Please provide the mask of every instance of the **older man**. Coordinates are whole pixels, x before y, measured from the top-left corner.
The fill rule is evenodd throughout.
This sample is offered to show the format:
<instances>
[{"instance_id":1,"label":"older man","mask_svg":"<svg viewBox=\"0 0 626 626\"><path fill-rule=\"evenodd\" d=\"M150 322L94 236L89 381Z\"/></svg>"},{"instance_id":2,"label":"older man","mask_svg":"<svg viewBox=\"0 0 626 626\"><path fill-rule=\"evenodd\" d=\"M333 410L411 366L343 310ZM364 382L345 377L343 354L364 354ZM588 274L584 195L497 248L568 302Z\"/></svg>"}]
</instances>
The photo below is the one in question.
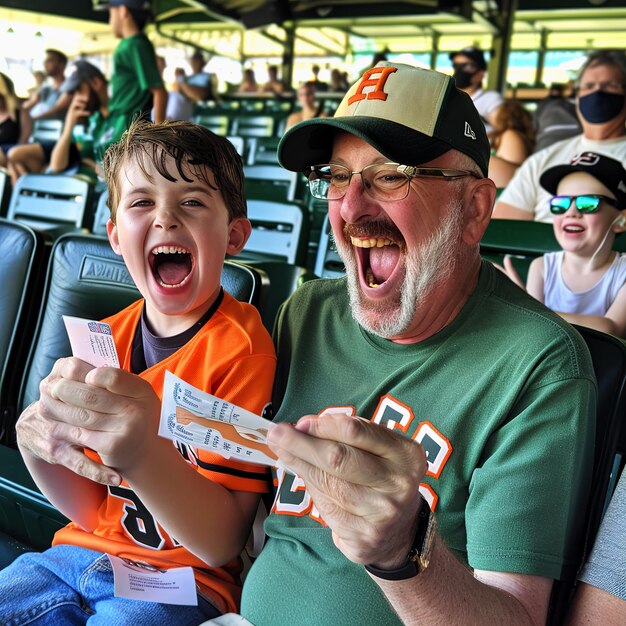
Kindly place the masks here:
<instances>
[{"instance_id":1,"label":"older man","mask_svg":"<svg viewBox=\"0 0 626 626\"><path fill-rule=\"evenodd\" d=\"M622 51L600 51L591 55L581 69L577 86L576 108L583 130L582 134L556 143L532 155L520 166L496 204L493 217L551 222L552 218L548 203L550 195L539 185L539 178L544 171L552 166L571 162L574 156L580 154L583 160L586 152L597 152L624 162L626 157L626 57Z\"/></svg>"},{"instance_id":2,"label":"older man","mask_svg":"<svg viewBox=\"0 0 626 626\"><path fill-rule=\"evenodd\" d=\"M587 351L571 328L519 290L479 257L478 243L489 219L495 188L486 175L490 150L482 123L468 96L456 89L449 76L400 64L380 63L348 91L334 118L308 120L287 131L278 153L286 168L307 173L313 196L327 199L334 238L347 269L347 279L312 281L299 289L279 314L276 336L279 363L275 385L276 424L268 440L285 468L276 470L277 495L265 527L269 539L243 585L242 614L257 626L320 624L541 624L545 622L552 583L569 557L567 542L587 493L594 420L595 385Z\"/></svg>"}]
</instances>

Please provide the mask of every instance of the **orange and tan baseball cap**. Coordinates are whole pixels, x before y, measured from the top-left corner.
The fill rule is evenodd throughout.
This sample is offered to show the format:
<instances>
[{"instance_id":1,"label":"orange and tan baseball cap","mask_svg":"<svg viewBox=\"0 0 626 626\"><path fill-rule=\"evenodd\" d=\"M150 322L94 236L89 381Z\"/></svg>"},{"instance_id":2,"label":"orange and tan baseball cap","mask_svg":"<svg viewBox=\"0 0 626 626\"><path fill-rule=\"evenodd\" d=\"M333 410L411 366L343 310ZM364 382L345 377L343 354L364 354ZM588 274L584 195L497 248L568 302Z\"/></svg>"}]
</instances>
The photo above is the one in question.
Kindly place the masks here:
<instances>
[{"instance_id":1,"label":"orange and tan baseball cap","mask_svg":"<svg viewBox=\"0 0 626 626\"><path fill-rule=\"evenodd\" d=\"M404 64L381 62L368 71L349 89L332 118L316 118L300 122L285 133L278 147L279 162L290 171L303 171L309 166L328 162L331 156L334 132L340 130L353 134L366 142L392 161L407 165L421 165L454 148L472 158L487 177L490 148L484 126L470 97L456 88L453 78L445 74Z\"/></svg>"}]
</instances>

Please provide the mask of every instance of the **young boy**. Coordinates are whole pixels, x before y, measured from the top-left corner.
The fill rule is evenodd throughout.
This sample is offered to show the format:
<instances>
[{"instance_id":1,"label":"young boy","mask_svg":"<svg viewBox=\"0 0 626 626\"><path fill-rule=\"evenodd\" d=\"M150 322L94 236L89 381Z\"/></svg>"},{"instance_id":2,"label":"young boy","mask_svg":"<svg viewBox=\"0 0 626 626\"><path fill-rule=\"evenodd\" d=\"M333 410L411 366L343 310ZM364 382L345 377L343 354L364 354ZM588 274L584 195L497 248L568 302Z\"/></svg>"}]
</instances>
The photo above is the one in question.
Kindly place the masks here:
<instances>
[{"instance_id":1,"label":"young boy","mask_svg":"<svg viewBox=\"0 0 626 626\"><path fill-rule=\"evenodd\" d=\"M619 161L593 152L585 152L574 157L571 164L551 167L541 175L540 185L554 196L550 200L550 211L554 215L553 226L556 238L563 250L545 255L534 260L529 267L526 289L533 296L558 313L569 322L591 327L621 337L626 337L626 256L611 250L616 234L626 231L626 171ZM506 264L509 275L514 279L509 259Z\"/></svg>"},{"instance_id":2,"label":"young boy","mask_svg":"<svg viewBox=\"0 0 626 626\"><path fill-rule=\"evenodd\" d=\"M182 446L157 436L161 392L166 369L197 387L261 415L270 397L275 365L274 348L255 308L237 301L221 289L220 278L225 254L238 254L252 230L246 214L241 161L230 142L201 127L185 122L157 125L136 121L118 144L106 151L105 162L111 217L107 228L112 248L122 256L143 298L107 320L111 326L122 368L94 368L75 358L59 360L41 387L41 400L24 411L17 424L18 444L32 476L48 499L73 521L55 535L51 550L22 556L0 573L0 614L14 624L27 623L43 614L50 623L73 623L82 615L94 613L114 624L155 623L196 624L225 611L238 610L240 557L257 508L260 493L268 489L264 468L228 461L213 453ZM178 606L114 597L112 570L105 552L162 569L192 565L200 606ZM85 469L110 471L106 479ZM86 475L98 476L103 484L87 479Z\"/></svg>"}]
</instances>

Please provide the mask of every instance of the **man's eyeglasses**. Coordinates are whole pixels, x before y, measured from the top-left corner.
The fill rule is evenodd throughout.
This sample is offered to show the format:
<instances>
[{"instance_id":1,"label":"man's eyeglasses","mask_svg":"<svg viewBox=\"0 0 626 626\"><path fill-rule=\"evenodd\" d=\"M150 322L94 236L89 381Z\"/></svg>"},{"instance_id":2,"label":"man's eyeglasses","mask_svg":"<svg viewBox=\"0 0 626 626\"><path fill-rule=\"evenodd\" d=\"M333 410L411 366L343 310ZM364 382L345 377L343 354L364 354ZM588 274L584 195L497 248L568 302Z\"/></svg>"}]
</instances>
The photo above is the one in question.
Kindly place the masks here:
<instances>
[{"instance_id":1,"label":"man's eyeglasses","mask_svg":"<svg viewBox=\"0 0 626 626\"><path fill-rule=\"evenodd\" d=\"M566 213L574 200L575 206L580 213L587 214L593 213L599 210L601 202L604 201L617 208L617 202L612 198L602 195L581 195L577 196L555 196L550 199L550 210L552 214L558 215Z\"/></svg>"},{"instance_id":2,"label":"man's eyeglasses","mask_svg":"<svg viewBox=\"0 0 626 626\"><path fill-rule=\"evenodd\" d=\"M615 80L608 80L610 81L578 83L577 88L579 92L589 92L599 90L614 93L624 93L625 85Z\"/></svg>"},{"instance_id":3,"label":"man's eyeglasses","mask_svg":"<svg viewBox=\"0 0 626 626\"><path fill-rule=\"evenodd\" d=\"M453 180L470 176L477 178L482 178L479 174L465 170L448 169L410 166L393 163L371 164L359 171L351 171L347 167L336 164L323 164L310 166L309 170L305 171L311 193L316 199L331 200L340 200L346 193L352 178L356 174L360 174L365 191L373 198L379 201L395 201L402 200L408 196L411 178L432 178L442 180Z\"/></svg>"}]
</instances>

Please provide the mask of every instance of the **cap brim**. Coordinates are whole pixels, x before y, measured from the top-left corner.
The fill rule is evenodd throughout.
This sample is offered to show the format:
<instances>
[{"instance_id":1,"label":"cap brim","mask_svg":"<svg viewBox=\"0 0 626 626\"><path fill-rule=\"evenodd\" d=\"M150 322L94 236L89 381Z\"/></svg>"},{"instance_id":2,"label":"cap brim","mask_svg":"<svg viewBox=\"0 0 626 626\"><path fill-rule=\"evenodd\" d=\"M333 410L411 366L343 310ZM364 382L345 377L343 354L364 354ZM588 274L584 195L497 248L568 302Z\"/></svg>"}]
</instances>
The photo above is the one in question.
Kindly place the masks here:
<instances>
[{"instance_id":1,"label":"cap brim","mask_svg":"<svg viewBox=\"0 0 626 626\"><path fill-rule=\"evenodd\" d=\"M282 166L289 170L303 172L308 166L328 162L332 155L333 138L336 131L345 131L363 140L392 161L408 165L415 165L428 162L450 150L452 146L445 142L429 136L395 122L367 116L353 116L355 117L317 118L301 122L286 132L278 145L278 159Z\"/></svg>"}]
</instances>

